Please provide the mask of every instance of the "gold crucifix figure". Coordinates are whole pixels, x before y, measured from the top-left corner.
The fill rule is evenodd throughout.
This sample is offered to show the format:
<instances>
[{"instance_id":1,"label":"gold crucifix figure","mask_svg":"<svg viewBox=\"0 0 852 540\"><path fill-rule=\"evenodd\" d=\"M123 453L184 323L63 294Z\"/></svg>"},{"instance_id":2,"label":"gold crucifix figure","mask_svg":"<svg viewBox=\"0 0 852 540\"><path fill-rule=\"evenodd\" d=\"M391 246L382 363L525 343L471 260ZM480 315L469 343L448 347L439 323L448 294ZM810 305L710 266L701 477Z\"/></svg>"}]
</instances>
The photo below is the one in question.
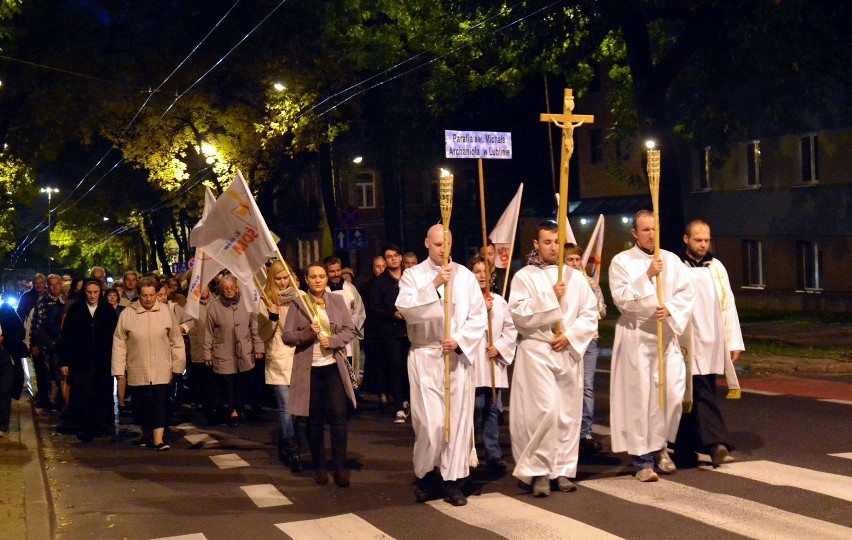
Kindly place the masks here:
<instances>
[{"instance_id":1,"label":"gold crucifix figure","mask_svg":"<svg viewBox=\"0 0 852 540\"><path fill-rule=\"evenodd\" d=\"M540 114L540 121L554 124L562 130L562 145L560 165L559 198L557 217L559 251L557 267L557 282L561 282L563 277L564 255L564 246L566 238L566 230L568 199L568 184L569 162L574 150L573 130L585 123L594 123L594 115L574 115L573 110L575 105L572 89L564 89L563 114ZM553 328L556 335L562 331L558 324Z\"/></svg>"}]
</instances>

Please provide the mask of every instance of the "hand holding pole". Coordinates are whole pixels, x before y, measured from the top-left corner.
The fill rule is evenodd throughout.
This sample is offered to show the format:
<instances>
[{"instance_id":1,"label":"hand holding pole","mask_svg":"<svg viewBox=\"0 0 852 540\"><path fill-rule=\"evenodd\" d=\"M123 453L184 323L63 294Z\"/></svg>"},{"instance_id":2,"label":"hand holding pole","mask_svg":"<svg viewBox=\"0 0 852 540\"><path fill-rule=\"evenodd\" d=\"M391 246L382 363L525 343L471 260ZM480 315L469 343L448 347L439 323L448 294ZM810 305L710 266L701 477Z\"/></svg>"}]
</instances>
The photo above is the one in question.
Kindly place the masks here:
<instances>
[{"instance_id":1,"label":"hand holding pole","mask_svg":"<svg viewBox=\"0 0 852 540\"><path fill-rule=\"evenodd\" d=\"M660 166L660 150L656 149L654 141L647 141L647 172L652 203L655 218L654 233L654 260L660 260L660 227L659 210ZM662 411L666 411L666 384L663 339L663 323L662 319L657 319L658 379L659 405ZM656 290L659 308L663 306L662 273L656 275Z\"/></svg>"}]
</instances>

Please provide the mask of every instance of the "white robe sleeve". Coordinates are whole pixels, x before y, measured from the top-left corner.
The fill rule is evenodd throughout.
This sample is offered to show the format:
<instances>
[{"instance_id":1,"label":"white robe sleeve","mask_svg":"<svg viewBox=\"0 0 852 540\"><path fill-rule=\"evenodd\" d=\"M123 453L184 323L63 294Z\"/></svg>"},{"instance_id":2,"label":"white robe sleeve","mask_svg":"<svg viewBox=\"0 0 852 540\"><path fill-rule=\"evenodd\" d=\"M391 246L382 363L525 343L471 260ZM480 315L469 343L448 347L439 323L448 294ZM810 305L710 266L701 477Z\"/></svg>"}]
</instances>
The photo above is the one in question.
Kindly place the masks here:
<instances>
[{"instance_id":1,"label":"white robe sleeve","mask_svg":"<svg viewBox=\"0 0 852 540\"><path fill-rule=\"evenodd\" d=\"M539 327L551 325L561 319L561 312L559 303L553 288L539 292L532 281L530 275L516 274L511 283L511 290L508 307L515 325L518 332L527 335L534 333Z\"/></svg>"},{"instance_id":2,"label":"white robe sleeve","mask_svg":"<svg viewBox=\"0 0 852 540\"><path fill-rule=\"evenodd\" d=\"M457 343L463 354L459 359L471 366L478 352L483 345L487 328L487 317L484 300L477 282L472 273L461 267L456 267L452 279L456 282L451 282L454 313L450 314L454 322L451 329L451 336ZM465 310L465 305L470 306Z\"/></svg>"},{"instance_id":3,"label":"white robe sleeve","mask_svg":"<svg viewBox=\"0 0 852 540\"><path fill-rule=\"evenodd\" d=\"M361 296L355 287L355 286L347 283L350 288L354 298L353 302L352 315L353 322L356 330L356 337L363 340L363 328L366 318L365 307Z\"/></svg>"},{"instance_id":4,"label":"white robe sleeve","mask_svg":"<svg viewBox=\"0 0 852 540\"><path fill-rule=\"evenodd\" d=\"M719 272L724 278L724 285L726 289L727 298L726 309L722 316L725 323L725 328L728 350L731 351L745 351L744 343L737 311L733 292L730 285L730 280L725 267L720 261L716 260L717 268Z\"/></svg>"},{"instance_id":5,"label":"white robe sleeve","mask_svg":"<svg viewBox=\"0 0 852 540\"><path fill-rule=\"evenodd\" d=\"M636 316L641 315L647 317L652 317L658 305L656 294L656 283L648 277L645 271L633 280L630 276L628 267L621 263L621 259L617 256L612 262L609 268L609 280L614 303L621 312Z\"/></svg>"},{"instance_id":6,"label":"white robe sleeve","mask_svg":"<svg viewBox=\"0 0 852 540\"><path fill-rule=\"evenodd\" d=\"M671 315L664 320L675 334L681 334L685 331L690 319L691 313L694 306L695 292L692 281L687 274L687 270L673 253L666 262L663 279L674 280L670 285L663 284L672 291L665 296L664 305Z\"/></svg>"},{"instance_id":7,"label":"white robe sleeve","mask_svg":"<svg viewBox=\"0 0 852 540\"><path fill-rule=\"evenodd\" d=\"M422 287L418 286L415 277L416 271L403 271L399 284L399 293L395 305L408 323L419 323L432 321L444 318L443 303L437 291L431 282Z\"/></svg>"},{"instance_id":8,"label":"white robe sleeve","mask_svg":"<svg viewBox=\"0 0 852 540\"><path fill-rule=\"evenodd\" d=\"M492 328L495 334L493 344L498 351L500 355L497 360L505 365L510 365L513 361L517 344L517 331L507 304L500 295L493 295L494 301L492 312L496 314L499 312L501 321L501 328Z\"/></svg>"},{"instance_id":9,"label":"white robe sleeve","mask_svg":"<svg viewBox=\"0 0 852 540\"><path fill-rule=\"evenodd\" d=\"M598 330L598 321L597 298L585 278L580 272L572 271L566 284L566 291L565 295L568 299L568 308L564 314L562 322L562 331L577 356L582 357Z\"/></svg>"}]
</instances>

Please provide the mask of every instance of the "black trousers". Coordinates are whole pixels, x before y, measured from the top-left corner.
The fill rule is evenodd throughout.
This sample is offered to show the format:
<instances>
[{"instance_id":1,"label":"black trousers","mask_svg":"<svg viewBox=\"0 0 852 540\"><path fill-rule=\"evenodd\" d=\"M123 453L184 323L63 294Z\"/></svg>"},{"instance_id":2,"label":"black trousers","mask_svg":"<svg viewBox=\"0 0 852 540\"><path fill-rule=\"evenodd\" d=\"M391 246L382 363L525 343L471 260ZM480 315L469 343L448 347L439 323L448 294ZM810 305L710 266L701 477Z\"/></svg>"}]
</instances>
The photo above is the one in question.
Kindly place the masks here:
<instances>
[{"instance_id":1,"label":"black trousers","mask_svg":"<svg viewBox=\"0 0 852 540\"><path fill-rule=\"evenodd\" d=\"M401 410L403 402L410 401L410 389L408 377L407 363L407 359L410 343L406 337L387 337L382 340L387 370L389 392L393 397L396 407Z\"/></svg>"},{"instance_id":2,"label":"black trousers","mask_svg":"<svg viewBox=\"0 0 852 540\"><path fill-rule=\"evenodd\" d=\"M102 373L69 373L68 382L71 388L69 406L70 421L80 427L80 432L90 434L107 433L114 428L114 417L113 378L108 371L102 369Z\"/></svg>"},{"instance_id":3,"label":"black trousers","mask_svg":"<svg viewBox=\"0 0 852 540\"><path fill-rule=\"evenodd\" d=\"M330 434L333 469L343 468L347 450L348 429L347 406L347 397L337 364L311 368L310 397L307 436L314 468L318 470L325 468L324 427L327 422L330 427Z\"/></svg>"},{"instance_id":4,"label":"black trousers","mask_svg":"<svg viewBox=\"0 0 852 540\"><path fill-rule=\"evenodd\" d=\"M0 358L0 431L8 432L10 423L11 411L12 387L13 389L15 367L7 356L6 358ZM0 355L6 356L5 351L0 351Z\"/></svg>"},{"instance_id":5,"label":"black trousers","mask_svg":"<svg viewBox=\"0 0 852 540\"><path fill-rule=\"evenodd\" d=\"M167 412L170 384L160 384L157 385L131 386L134 423L141 427L143 439L151 438L154 429L166 427L167 419Z\"/></svg>"},{"instance_id":6,"label":"black trousers","mask_svg":"<svg viewBox=\"0 0 852 540\"><path fill-rule=\"evenodd\" d=\"M716 444L723 444L730 450L730 436L721 414L717 401L717 388L716 384L717 374L697 375L692 376L693 388L693 407L691 413L682 415L675 444L675 457L688 460L694 459L694 452L709 453Z\"/></svg>"},{"instance_id":7,"label":"black trousers","mask_svg":"<svg viewBox=\"0 0 852 540\"><path fill-rule=\"evenodd\" d=\"M231 374L214 374L215 381L219 394L219 404L228 408L239 411L246 405L251 403L252 387L255 368L247 371Z\"/></svg>"}]
</instances>

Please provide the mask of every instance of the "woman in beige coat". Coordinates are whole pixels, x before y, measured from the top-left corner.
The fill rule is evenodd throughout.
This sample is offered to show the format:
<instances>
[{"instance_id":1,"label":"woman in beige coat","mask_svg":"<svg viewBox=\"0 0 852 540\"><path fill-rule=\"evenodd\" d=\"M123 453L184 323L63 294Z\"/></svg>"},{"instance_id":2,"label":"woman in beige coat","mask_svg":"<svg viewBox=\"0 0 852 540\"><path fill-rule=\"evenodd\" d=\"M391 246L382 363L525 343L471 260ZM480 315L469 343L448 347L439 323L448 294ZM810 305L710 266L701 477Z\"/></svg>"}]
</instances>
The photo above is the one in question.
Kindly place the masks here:
<instances>
[{"instance_id":1,"label":"woman in beige coat","mask_svg":"<svg viewBox=\"0 0 852 540\"><path fill-rule=\"evenodd\" d=\"M264 345L258 334L257 315L249 312L242 303L238 283L234 275L227 275L222 277L219 283L220 296L209 303L205 328L203 355L205 363L212 368L220 394L219 399L225 410L230 412L229 422L232 427L237 427L240 422L240 412L243 404L251 400L248 392L251 382L251 371L255 366L255 360L261 358L264 352Z\"/></svg>"},{"instance_id":2,"label":"woman in beige coat","mask_svg":"<svg viewBox=\"0 0 852 540\"><path fill-rule=\"evenodd\" d=\"M168 388L173 378L183 373L185 366L185 349L179 325L168 308L156 300L156 281L146 277L140 283L138 301L132 303L120 314L113 338L112 355L112 374L120 381L127 375L127 382L133 395L133 410L136 421L142 428L142 435L139 442L143 446L150 444L149 438L153 439L153 447L159 450L168 450L169 446L163 440L168 400Z\"/></svg>"},{"instance_id":3,"label":"woman in beige coat","mask_svg":"<svg viewBox=\"0 0 852 540\"><path fill-rule=\"evenodd\" d=\"M283 263L277 260L268 269L265 290L265 301L258 316L259 333L264 342L266 359L265 368L265 381L273 390L278 405L278 419L280 429L278 447L279 458L282 463L289 464L292 472L302 471L298 440L293 419L288 410L289 393L295 348L284 344L282 338L284 323L291 304L296 298L298 287L291 283Z\"/></svg>"},{"instance_id":4,"label":"woman in beige coat","mask_svg":"<svg viewBox=\"0 0 852 540\"><path fill-rule=\"evenodd\" d=\"M344 467L348 436L347 399L355 406L355 398L344 349L357 335L346 301L339 295L325 292L328 280L324 266L320 263L313 263L308 267L307 280L309 292L305 297L310 313L307 313L302 302L294 302L288 312L282 336L284 343L296 347L291 381L290 402L290 414L308 417L308 441L315 470L314 481L319 484L328 484L328 476L325 465L324 430L325 422L330 425L332 456L335 483L342 488L350 485L349 473Z\"/></svg>"}]
</instances>

